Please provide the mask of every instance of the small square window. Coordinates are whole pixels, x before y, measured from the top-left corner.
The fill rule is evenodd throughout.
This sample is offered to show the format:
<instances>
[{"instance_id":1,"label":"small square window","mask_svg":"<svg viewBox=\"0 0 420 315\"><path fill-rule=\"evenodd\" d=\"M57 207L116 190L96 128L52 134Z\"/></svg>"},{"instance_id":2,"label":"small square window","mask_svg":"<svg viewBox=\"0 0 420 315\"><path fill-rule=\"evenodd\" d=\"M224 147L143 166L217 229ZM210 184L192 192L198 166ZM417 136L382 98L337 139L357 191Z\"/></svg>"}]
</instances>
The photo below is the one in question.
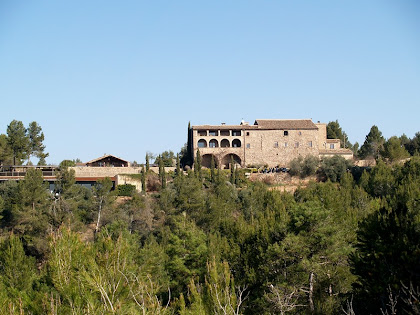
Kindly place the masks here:
<instances>
[{"instance_id":1,"label":"small square window","mask_svg":"<svg viewBox=\"0 0 420 315\"><path fill-rule=\"evenodd\" d=\"M289 136L288 131L285 130L284 132L284 136L288 136L288 134Z\"/></svg>"},{"instance_id":2,"label":"small square window","mask_svg":"<svg viewBox=\"0 0 420 315\"><path fill-rule=\"evenodd\" d=\"M288 143L286 141L284 144L284 147L288 147Z\"/></svg>"},{"instance_id":3,"label":"small square window","mask_svg":"<svg viewBox=\"0 0 420 315\"><path fill-rule=\"evenodd\" d=\"M334 144L330 144L330 149L334 149Z\"/></svg>"},{"instance_id":4,"label":"small square window","mask_svg":"<svg viewBox=\"0 0 420 315\"><path fill-rule=\"evenodd\" d=\"M250 149L250 144L248 142L246 145L247 150L248 149Z\"/></svg>"},{"instance_id":5,"label":"small square window","mask_svg":"<svg viewBox=\"0 0 420 315\"><path fill-rule=\"evenodd\" d=\"M278 148L279 147L278 142L274 142L274 148Z\"/></svg>"},{"instance_id":6,"label":"small square window","mask_svg":"<svg viewBox=\"0 0 420 315\"><path fill-rule=\"evenodd\" d=\"M246 136L249 136L251 134L248 132L246 132Z\"/></svg>"}]
</instances>

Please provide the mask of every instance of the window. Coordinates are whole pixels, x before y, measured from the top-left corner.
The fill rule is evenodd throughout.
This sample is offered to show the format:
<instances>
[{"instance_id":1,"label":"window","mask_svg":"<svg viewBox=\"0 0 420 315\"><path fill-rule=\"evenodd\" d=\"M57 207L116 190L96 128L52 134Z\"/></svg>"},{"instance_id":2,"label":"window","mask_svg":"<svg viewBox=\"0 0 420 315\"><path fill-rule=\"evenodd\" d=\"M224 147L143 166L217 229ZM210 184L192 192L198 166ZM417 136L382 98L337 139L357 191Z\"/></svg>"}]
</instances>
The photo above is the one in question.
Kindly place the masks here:
<instances>
[{"instance_id":1,"label":"window","mask_svg":"<svg viewBox=\"0 0 420 315\"><path fill-rule=\"evenodd\" d=\"M246 132L246 136L249 136L251 134L248 132Z\"/></svg>"},{"instance_id":2,"label":"window","mask_svg":"<svg viewBox=\"0 0 420 315\"><path fill-rule=\"evenodd\" d=\"M299 146L299 142L296 142L295 144L295 148L298 148Z\"/></svg>"},{"instance_id":3,"label":"window","mask_svg":"<svg viewBox=\"0 0 420 315\"><path fill-rule=\"evenodd\" d=\"M308 147L312 147L312 141L309 141L308 143Z\"/></svg>"},{"instance_id":4,"label":"window","mask_svg":"<svg viewBox=\"0 0 420 315\"><path fill-rule=\"evenodd\" d=\"M203 139L202 139L198 141L198 148L203 148L207 147L207 142Z\"/></svg>"},{"instance_id":5,"label":"window","mask_svg":"<svg viewBox=\"0 0 420 315\"><path fill-rule=\"evenodd\" d=\"M198 130L198 135L201 136L207 136L207 130Z\"/></svg>"},{"instance_id":6,"label":"window","mask_svg":"<svg viewBox=\"0 0 420 315\"><path fill-rule=\"evenodd\" d=\"M229 140L225 139L224 138L221 142L221 147L230 147L230 143Z\"/></svg>"},{"instance_id":7,"label":"window","mask_svg":"<svg viewBox=\"0 0 420 315\"><path fill-rule=\"evenodd\" d=\"M289 136L288 131L284 131L284 136L288 136L288 134Z\"/></svg>"},{"instance_id":8,"label":"window","mask_svg":"<svg viewBox=\"0 0 420 315\"><path fill-rule=\"evenodd\" d=\"M334 144L332 142L330 145L330 149L334 149Z\"/></svg>"},{"instance_id":9,"label":"window","mask_svg":"<svg viewBox=\"0 0 420 315\"><path fill-rule=\"evenodd\" d=\"M274 142L274 148L278 148L279 147L278 142Z\"/></svg>"},{"instance_id":10,"label":"window","mask_svg":"<svg viewBox=\"0 0 420 315\"><path fill-rule=\"evenodd\" d=\"M209 136L218 136L218 131L216 130L210 130L209 132Z\"/></svg>"},{"instance_id":11,"label":"window","mask_svg":"<svg viewBox=\"0 0 420 315\"><path fill-rule=\"evenodd\" d=\"M248 142L246 145L247 150L248 149L250 149L250 144Z\"/></svg>"},{"instance_id":12,"label":"window","mask_svg":"<svg viewBox=\"0 0 420 315\"><path fill-rule=\"evenodd\" d=\"M288 143L286 141L284 144L284 147L288 147Z\"/></svg>"},{"instance_id":13,"label":"window","mask_svg":"<svg viewBox=\"0 0 420 315\"><path fill-rule=\"evenodd\" d=\"M232 136L241 136L241 131L239 130L232 130Z\"/></svg>"},{"instance_id":14,"label":"window","mask_svg":"<svg viewBox=\"0 0 420 315\"><path fill-rule=\"evenodd\" d=\"M241 141L238 139L234 139L232 142L232 147L237 148L241 147Z\"/></svg>"},{"instance_id":15,"label":"window","mask_svg":"<svg viewBox=\"0 0 420 315\"><path fill-rule=\"evenodd\" d=\"M301 135L302 135L302 132L300 130L298 134Z\"/></svg>"},{"instance_id":16,"label":"window","mask_svg":"<svg viewBox=\"0 0 420 315\"><path fill-rule=\"evenodd\" d=\"M221 136L230 136L230 131L228 130L221 130L220 133Z\"/></svg>"},{"instance_id":17,"label":"window","mask_svg":"<svg viewBox=\"0 0 420 315\"><path fill-rule=\"evenodd\" d=\"M214 139L213 139L209 141L209 147L212 148L217 148L218 146L218 141Z\"/></svg>"}]
</instances>

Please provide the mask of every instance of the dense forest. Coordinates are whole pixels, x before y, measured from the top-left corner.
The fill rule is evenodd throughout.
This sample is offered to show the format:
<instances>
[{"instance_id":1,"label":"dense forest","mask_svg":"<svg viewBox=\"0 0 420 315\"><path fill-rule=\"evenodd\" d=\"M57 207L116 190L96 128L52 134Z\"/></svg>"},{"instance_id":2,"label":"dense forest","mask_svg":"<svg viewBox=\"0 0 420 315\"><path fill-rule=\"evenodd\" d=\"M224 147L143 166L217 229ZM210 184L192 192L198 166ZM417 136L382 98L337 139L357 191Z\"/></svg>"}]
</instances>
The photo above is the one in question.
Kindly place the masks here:
<instances>
[{"instance_id":1,"label":"dense forest","mask_svg":"<svg viewBox=\"0 0 420 315\"><path fill-rule=\"evenodd\" d=\"M288 176L308 177L312 180L292 193L278 191L272 184L250 181L245 175L249 170L233 167L229 170L201 168L199 157L191 170L182 171L178 156L175 172L165 172L162 155L157 158L161 171L157 175L149 170L148 158L141 178L148 192L138 193L125 184L112 191L111 179L101 180L92 190L75 184L74 172L67 168L68 162L61 163L54 192L49 191L39 170L30 169L22 181L7 181L0 184L0 314L303 314L420 314L420 160L418 149L420 133L413 138L393 137L385 141L374 125L360 149L354 149L362 156L376 159L376 166L364 168L353 166L343 159L335 157L319 161L313 157L293 161ZM9 135L0 135L0 153L9 152L9 159L27 160L30 152L43 153L42 141L30 151L11 150ZM337 122L332 122L329 132L341 130ZM29 139L27 132L21 136Z\"/></svg>"}]
</instances>

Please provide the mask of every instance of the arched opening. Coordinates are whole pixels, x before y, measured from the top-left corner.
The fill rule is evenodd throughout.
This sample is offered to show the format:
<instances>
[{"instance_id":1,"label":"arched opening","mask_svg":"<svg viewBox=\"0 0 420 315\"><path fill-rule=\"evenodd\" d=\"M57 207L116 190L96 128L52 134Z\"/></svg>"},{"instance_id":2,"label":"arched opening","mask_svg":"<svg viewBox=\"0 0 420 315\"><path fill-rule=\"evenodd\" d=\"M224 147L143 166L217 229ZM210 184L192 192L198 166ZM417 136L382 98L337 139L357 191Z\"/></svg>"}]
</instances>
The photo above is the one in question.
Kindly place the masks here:
<instances>
[{"instance_id":1,"label":"arched opening","mask_svg":"<svg viewBox=\"0 0 420 315\"><path fill-rule=\"evenodd\" d=\"M241 141L238 139L234 139L232 142L232 147L238 148L241 147Z\"/></svg>"},{"instance_id":2,"label":"arched opening","mask_svg":"<svg viewBox=\"0 0 420 315\"><path fill-rule=\"evenodd\" d=\"M218 145L218 141L215 139L213 139L209 141L209 147L212 148L216 148L220 145Z\"/></svg>"},{"instance_id":3,"label":"arched opening","mask_svg":"<svg viewBox=\"0 0 420 315\"><path fill-rule=\"evenodd\" d=\"M206 140L202 139L201 138L198 142L198 148L205 148L207 147L207 143Z\"/></svg>"},{"instance_id":4,"label":"arched opening","mask_svg":"<svg viewBox=\"0 0 420 315\"><path fill-rule=\"evenodd\" d=\"M215 168L217 168L218 164L218 162L215 156L211 154L204 154L202 157L202 163L201 161L202 166L207 168L211 168L211 161L213 157L213 159L215 164Z\"/></svg>"},{"instance_id":5,"label":"arched opening","mask_svg":"<svg viewBox=\"0 0 420 315\"><path fill-rule=\"evenodd\" d=\"M229 169L232 161L232 156L233 158L233 162L240 166L241 164L241 159L238 155L234 154L228 154L224 156L222 160L222 167L225 169Z\"/></svg>"},{"instance_id":6,"label":"arched opening","mask_svg":"<svg viewBox=\"0 0 420 315\"><path fill-rule=\"evenodd\" d=\"M229 140L225 139L224 138L221 142L221 147L230 147L230 143Z\"/></svg>"}]
</instances>

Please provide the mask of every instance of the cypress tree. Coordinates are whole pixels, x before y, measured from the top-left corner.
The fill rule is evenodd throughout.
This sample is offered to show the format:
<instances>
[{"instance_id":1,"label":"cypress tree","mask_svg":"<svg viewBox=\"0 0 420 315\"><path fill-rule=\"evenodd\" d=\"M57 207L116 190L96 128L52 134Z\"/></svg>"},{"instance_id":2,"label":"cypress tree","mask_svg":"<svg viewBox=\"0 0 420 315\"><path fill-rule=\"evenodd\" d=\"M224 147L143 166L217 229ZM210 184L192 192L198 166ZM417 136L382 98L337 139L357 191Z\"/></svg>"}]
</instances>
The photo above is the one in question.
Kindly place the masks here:
<instances>
[{"instance_id":1,"label":"cypress tree","mask_svg":"<svg viewBox=\"0 0 420 315\"><path fill-rule=\"evenodd\" d=\"M180 162L179 153L177 153L176 160L176 176L179 176L181 172L180 167Z\"/></svg>"},{"instance_id":2,"label":"cypress tree","mask_svg":"<svg viewBox=\"0 0 420 315\"><path fill-rule=\"evenodd\" d=\"M191 165L192 164L193 156L193 152L192 147L193 149L192 138L192 134L191 125L189 121L188 126L188 131L187 148L187 156L186 163L187 165Z\"/></svg>"},{"instance_id":3,"label":"cypress tree","mask_svg":"<svg viewBox=\"0 0 420 315\"><path fill-rule=\"evenodd\" d=\"M150 154L146 153L146 158L145 156L146 162L146 172L148 172L150 168L149 159L149 155Z\"/></svg>"},{"instance_id":4,"label":"cypress tree","mask_svg":"<svg viewBox=\"0 0 420 315\"><path fill-rule=\"evenodd\" d=\"M165 169L163 164L163 160L159 154L158 160L159 162L159 177L161 182L161 186L163 190L166 186L166 178Z\"/></svg>"},{"instance_id":5,"label":"cypress tree","mask_svg":"<svg viewBox=\"0 0 420 315\"><path fill-rule=\"evenodd\" d=\"M201 179L201 156L199 150L200 149L197 149L196 158L194 165L194 173L197 178Z\"/></svg>"},{"instance_id":6,"label":"cypress tree","mask_svg":"<svg viewBox=\"0 0 420 315\"><path fill-rule=\"evenodd\" d=\"M166 175L165 168L166 167L162 166L162 180L161 178L162 184L162 188L165 189L166 187Z\"/></svg>"},{"instance_id":7,"label":"cypress tree","mask_svg":"<svg viewBox=\"0 0 420 315\"><path fill-rule=\"evenodd\" d=\"M192 135L192 131L190 122L188 123L187 138L187 142L184 148L182 149L181 150L181 154L180 163L183 167L187 165L192 166L194 158L193 153Z\"/></svg>"},{"instance_id":8,"label":"cypress tree","mask_svg":"<svg viewBox=\"0 0 420 315\"><path fill-rule=\"evenodd\" d=\"M232 155L231 157L231 176L230 180L232 184L235 184L236 179L235 178L235 168L234 159Z\"/></svg>"},{"instance_id":9,"label":"cypress tree","mask_svg":"<svg viewBox=\"0 0 420 315\"><path fill-rule=\"evenodd\" d=\"M142 185L142 189L145 193L147 191L146 182L146 174L144 165L142 165L141 181Z\"/></svg>"},{"instance_id":10,"label":"cypress tree","mask_svg":"<svg viewBox=\"0 0 420 315\"><path fill-rule=\"evenodd\" d=\"M215 164L214 157L212 154L211 163L211 170L210 168L211 174L211 182L213 183L215 180Z\"/></svg>"}]
</instances>

